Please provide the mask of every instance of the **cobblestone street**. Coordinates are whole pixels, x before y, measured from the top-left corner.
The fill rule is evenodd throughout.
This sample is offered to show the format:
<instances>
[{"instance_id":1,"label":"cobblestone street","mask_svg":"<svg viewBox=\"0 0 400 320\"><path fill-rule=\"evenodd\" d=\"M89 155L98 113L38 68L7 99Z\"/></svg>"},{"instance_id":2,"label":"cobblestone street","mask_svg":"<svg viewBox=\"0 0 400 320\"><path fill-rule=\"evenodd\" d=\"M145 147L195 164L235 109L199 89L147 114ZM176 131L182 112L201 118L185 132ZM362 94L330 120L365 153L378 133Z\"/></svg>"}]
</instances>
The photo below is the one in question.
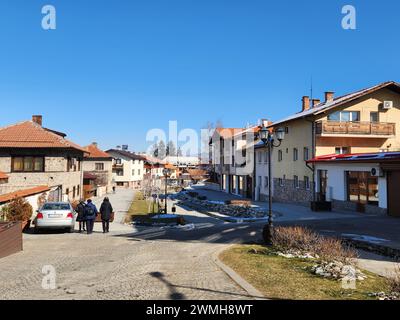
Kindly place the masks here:
<instances>
[{"instance_id":1,"label":"cobblestone street","mask_svg":"<svg viewBox=\"0 0 400 320\"><path fill-rule=\"evenodd\" d=\"M96 223L95 233L90 236L78 233L70 234L64 233L24 234L24 251L0 260L0 299L249 299L248 294L229 278L213 261L212 254L231 241L215 241L214 229L225 224L220 221L179 207L177 212L185 214L187 219L197 229L192 232L189 227L180 229L146 228L139 230L119 223L127 210L133 195L132 190L118 190L117 194L109 196L116 212L116 221L110 226L111 232L105 235L100 232L100 225ZM54 266L57 274L56 283L57 289L47 290L42 288L42 268L45 264ZM210 234L205 237L199 235L200 230L210 230Z\"/></svg>"}]
</instances>

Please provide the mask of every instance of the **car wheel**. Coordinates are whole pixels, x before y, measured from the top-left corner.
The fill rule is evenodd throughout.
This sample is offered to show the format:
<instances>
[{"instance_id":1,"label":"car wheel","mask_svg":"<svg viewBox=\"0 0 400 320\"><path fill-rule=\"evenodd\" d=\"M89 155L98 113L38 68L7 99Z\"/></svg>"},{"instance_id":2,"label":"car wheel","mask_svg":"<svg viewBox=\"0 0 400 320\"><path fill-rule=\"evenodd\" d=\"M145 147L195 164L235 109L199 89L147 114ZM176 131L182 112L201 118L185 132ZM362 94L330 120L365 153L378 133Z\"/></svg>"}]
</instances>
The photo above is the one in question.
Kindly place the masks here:
<instances>
[{"instance_id":1,"label":"car wheel","mask_svg":"<svg viewBox=\"0 0 400 320\"><path fill-rule=\"evenodd\" d=\"M74 227L70 227L69 229L68 227L68 233L74 233L74 229L75 231Z\"/></svg>"},{"instance_id":2,"label":"car wheel","mask_svg":"<svg viewBox=\"0 0 400 320\"><path fill-rule=\"evenodd\" d=\"M40 233L40 229L35 225L35 226L33 230L34 234L39 234Z\"/></svg>"}]
</instances>

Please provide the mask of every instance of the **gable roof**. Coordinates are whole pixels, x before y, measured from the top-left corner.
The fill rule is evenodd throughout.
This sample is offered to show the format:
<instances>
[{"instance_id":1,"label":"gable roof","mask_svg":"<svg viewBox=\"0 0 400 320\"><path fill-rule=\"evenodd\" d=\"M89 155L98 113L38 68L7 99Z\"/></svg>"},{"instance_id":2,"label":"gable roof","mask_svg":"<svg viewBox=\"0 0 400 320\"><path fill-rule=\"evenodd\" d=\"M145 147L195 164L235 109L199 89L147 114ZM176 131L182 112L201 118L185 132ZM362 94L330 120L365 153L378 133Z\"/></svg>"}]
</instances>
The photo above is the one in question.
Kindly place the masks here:
<instances>
[{"instance_id":1,"label":"gable roof","mask_svg":"<svg viewBox=\"0 0 400 320\"><path fill-rule=\"evenodd\" d=\"M112 158L113 157L109 154L99 149L96 144L91 144L83 148L86 150L87 150L88 154L85 158L98 159L102 159L106 158L111 160Z\"/></svg>"},{"instance_id":2,"label":"gable roof","mask_svg":"<svg viewBox=\"0 0 400 320\"><path fill-rule=\"evenodd\" d=\"M110 149L105 152L111 156L113 155L111 154L116 154L129 159L134 160L144 160L146 159L142 156L129 151L122 150L116 149Z\"/></svg>"},{"instance_id":3,"label":"gable roof","mask_svg":"<svg viewBox=\"0 0 400 320\"><path fill-rule=\"evenodd\" d=\"M31 121L26 121L0 128L0 148L63 148L79 150L79 151L86 152L82 147L47 129Z\"/></svg>"},{"instance_id":4,"label":"gable roof","mask_svg":"<svg viewBox=\"0 0 400 320\"><path fill-rule=\"evenodd\" d=\"M1 171L0 172L0 179L8 179L9 178L8 175Z\"/></svg>"},{"instance_id":5,"label":"gable roof","mask_svg":"<svg viewBox=\"0 0 400 320\"><path fill-rule=\"evenodd\" d=\"M32 196L33 195L49 191L51 189L47 186L39 186L31 188L20 190L10 193L0 195L0 203L4 203L10 201L15 198L22 197Z\"/></svg>"},{"instance_id":6,"label":"gable roof","mask_svg":"<svg viewBox=\"0 0 400 320\"><path fill-rule=\"evenodd\" d=\"M400 93L400 84L396 82L392 81L387 81L374 86L370 87L348 94L335 98L331 101L326 102L322 102L308 110L303 111L282 119L278 121L272 123L269 127L273 127L280 124L301 118L318 115L325 112L343 105L344 104L355 100L377 91L384 88L388 88Z\"/></svg>"}]
</instances>

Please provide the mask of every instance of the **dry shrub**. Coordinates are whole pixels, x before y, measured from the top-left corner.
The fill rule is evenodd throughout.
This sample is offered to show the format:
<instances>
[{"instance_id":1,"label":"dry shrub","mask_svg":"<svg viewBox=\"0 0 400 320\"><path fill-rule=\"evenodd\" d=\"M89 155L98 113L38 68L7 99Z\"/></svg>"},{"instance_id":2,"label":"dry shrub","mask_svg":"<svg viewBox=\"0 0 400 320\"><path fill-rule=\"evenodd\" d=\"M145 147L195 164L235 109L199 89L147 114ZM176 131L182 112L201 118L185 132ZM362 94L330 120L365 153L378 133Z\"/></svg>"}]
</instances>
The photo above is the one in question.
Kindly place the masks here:
<instances>
[{"instance_id":1,"label":"dry shrub","mask_svg":"<svg viewBox=\"0 0 400 320\"><path fill-rule=\"evenodd\" d=\"M6 213L6 219L9 221L28 221L31 217L33 212L33 208L32 207L25 199L21 197L17 197L12 200L11 201L7 206Z\"/></svg>"},{"instance_id":2,"label":"dry shrub","mask_svg":"<svg viewBox=\"0 0 400 320\"><path fill-rule=\"evenodd\" d=\"M273 238L273 245L279 250L291 253L295 252L303 254L310 254L314 256L318 256L321 260L328 262L337 261L345 263L352 263L352 260L357 257L356 251L353 249L345 245L338 239L324 237L315 232L303 227L278 227L274 229Z\"/></svg>"},{"instance_id":3,"label":"dry shrub","mask_svg":"<svg viewBox=\"0 0 400 320\"><path fill-rule=\"evenodd\" d=\"M336 261L341 262L345 264L352 264L357 256L357 252L351 247L342 243L343 242L336 238L329 238L320 236L319 235L320 239L315 251L322 260L327 262Z\"/></svg>"},{"instance_id":4,"label":"dry shrub","mask_svg":"<svg viewBox=\"0 0 400 320\"><path fill-rule=\"evenodd\" d=\"M281 250L286 251L298 251L306 253L312 253L317 245L319 241L319 236L315 233L305 228L299 227L275 227L273 235L273 242L274 246Z\"/></svg>"},{"instance_id":5,"label":"dry shrub","mask_svg":"<svg viewBox=\"0 0 400 320\"><path fill-rule=\"evenodd\" d=\"M395 293L400 296L400 264L397 264L394 271L394 274L390 277L387 280L390 291L390 293Z\"/></svg>"}]
</instances>

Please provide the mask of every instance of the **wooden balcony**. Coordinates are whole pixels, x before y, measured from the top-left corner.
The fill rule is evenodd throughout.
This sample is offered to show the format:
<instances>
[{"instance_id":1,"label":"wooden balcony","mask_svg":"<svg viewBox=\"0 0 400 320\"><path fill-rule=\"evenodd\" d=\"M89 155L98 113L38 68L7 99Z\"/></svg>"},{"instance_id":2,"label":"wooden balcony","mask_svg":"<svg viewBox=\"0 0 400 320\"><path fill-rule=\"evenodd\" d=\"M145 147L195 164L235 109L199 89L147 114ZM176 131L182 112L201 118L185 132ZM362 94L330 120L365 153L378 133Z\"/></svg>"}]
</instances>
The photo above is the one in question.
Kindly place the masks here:
<instances>
[{"instance_id":1,"label":"wooden balcony","mask_svg":"<svg viewBox=\"0 0 400 320\"><path fill-rule=\"evenodd\" d=\"M345 136L364 137L377 138L387 138L394 137L396 133L395 123L373 122L348 122L326 121L321 121L316 123L316 134L322 136L330 137Z\"/></svg>"}]
</instances>

